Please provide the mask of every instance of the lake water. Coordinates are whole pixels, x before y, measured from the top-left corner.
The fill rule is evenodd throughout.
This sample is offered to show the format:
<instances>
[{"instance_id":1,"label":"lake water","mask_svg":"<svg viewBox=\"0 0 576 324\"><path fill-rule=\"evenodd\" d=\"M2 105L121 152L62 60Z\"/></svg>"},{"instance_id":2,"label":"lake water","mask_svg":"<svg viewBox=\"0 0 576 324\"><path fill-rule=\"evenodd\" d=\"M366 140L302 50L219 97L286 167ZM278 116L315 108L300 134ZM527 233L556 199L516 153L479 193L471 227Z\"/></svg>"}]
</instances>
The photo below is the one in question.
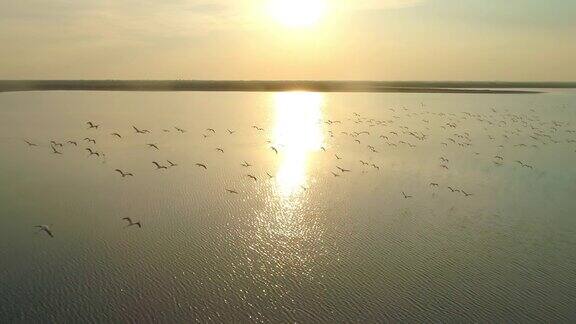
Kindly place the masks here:
<instances>
[{"instance_id":1,"label":"lake water","mask_svg":"<svg viewBox=\"0 0 576 324\"><path fill-rule=\"evenodd\" d=\"M32 92L0 93L0 322L328 322L372 322L397 321L420 322L574 322L576 311L576 92L556 91L543 95L246 93ZM54 239L32 226L49 223ZM142 228L126 226L123 216L141 222ZM179 166L157 170L152 161L168 166L168 159ZM49 141L63 144L60 155L53 153ZM88 147L105 155L88 157ZM98 129L87 129L87 120L100 125ZM123 178L115 169L135 174ZM136 134L132 125L151 133ZM159 151L146 145L157 144Z\"/></svg>"}]
</instances>

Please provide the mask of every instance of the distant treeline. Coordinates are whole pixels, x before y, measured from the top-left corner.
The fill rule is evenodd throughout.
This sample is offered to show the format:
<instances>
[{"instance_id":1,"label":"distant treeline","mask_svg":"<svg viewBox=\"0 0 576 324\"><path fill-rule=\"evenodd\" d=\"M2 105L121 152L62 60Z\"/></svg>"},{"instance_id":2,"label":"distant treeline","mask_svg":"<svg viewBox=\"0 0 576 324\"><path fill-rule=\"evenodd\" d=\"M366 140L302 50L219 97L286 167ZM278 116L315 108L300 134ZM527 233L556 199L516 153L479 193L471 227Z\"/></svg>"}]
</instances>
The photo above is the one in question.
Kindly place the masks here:
<instances>
[{"instance_id":1,"label":"distant treeline","mask_svg":"<svg viewBox=\"0 0 576 324\"><path fill-rule=\"evenodd\" d=\"M398 92L441 93L536 93L540 91L518 89L576 88L576 82L501 82L415 81L212 81L190 80L55 80L0 80L0 91L36 91L59 90L110 91L238 91L257 92L264 91L268 92L285 91L348 92Z\"/></svg>"}]
</instances>

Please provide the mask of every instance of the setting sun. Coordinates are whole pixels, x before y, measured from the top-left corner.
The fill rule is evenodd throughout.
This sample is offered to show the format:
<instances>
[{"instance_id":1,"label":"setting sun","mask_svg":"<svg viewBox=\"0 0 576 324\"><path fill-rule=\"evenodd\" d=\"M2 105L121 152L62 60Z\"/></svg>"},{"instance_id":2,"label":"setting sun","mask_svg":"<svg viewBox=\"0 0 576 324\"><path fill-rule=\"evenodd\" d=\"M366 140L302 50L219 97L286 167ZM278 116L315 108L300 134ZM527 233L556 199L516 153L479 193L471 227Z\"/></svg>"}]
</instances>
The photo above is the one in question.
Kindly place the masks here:
<instances>
[{"instance_id":1,"label":"setting sun","mask_svg":"<svg viewBox=\"0 0 576 324\"><path fill-rule=\"evenodd\" d=\"M269 7L270 13L275 20L283 25L294 28L311 26L317 23L325 14L327 9L327 5L325 0L271 0Z\"/></svg>"}]
</instances>

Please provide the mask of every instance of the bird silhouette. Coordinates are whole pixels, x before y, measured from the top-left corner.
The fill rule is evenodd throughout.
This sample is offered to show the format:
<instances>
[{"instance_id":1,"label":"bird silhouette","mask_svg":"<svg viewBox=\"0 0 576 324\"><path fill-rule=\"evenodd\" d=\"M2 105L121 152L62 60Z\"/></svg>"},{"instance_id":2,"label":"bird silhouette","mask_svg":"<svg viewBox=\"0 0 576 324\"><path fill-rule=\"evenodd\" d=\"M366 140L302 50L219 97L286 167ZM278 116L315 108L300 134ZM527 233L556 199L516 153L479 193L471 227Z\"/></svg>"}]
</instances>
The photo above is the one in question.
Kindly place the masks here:
<instances>
[{"instance_id":1,"label":"bird silhouette","mask_svg":"<svg viewBox=\"0 0 576 324\"><path fill-rule=\"evenodd\" d=\"M405 199L411 198L413 197L409 195L405 195L407 194L403 191L402 190L402 194Z\"/></svg>"},{"instance_id":2,"label":"bird silhouette","mask_svg":"<svg viewBox=\"0 0 576 324\"><path fill-rule=\"evenodd\" d=\"M96 144L96 143L95 139L93 139L86 137L88 138L84 138L84 140L90 143Z\"/></svg>"},{"instance_id":3,"label":"bird silhouette","mask_svg":"<svg viewBox=\"0 0 576 324\"><path fill-rule=\"evenodd\" d=\"M98 125L97 125L90 121L89 120L86 124L88 125L90 129L94 128L96 129L100 126Z\"/></svg>"},{"instance_id":4,"label":"bird silhouette","mask_svg":"<svg viewBox=\"0 0 576 324\"><path fill-rule=\"evenodd\" d=\"M174 127L177 131L181 133L185 133L187 131L178 127Z\"/></svg>"},{"instance_id":5,"label":"bird silhouette","mask_svg":"<svg viewBox=\"0 0 576 324\"><path fill-rule=\"evenodd\" d=\"M149 133L149 130L143 129L141 130L136 127L137 126L132 126L133 128L136 132L136 133L140 134L144 134Z\"/></svg>"},{"instance_id":6,"label":"bird silhouette","mask_svg":"<svg viewBox=\"0 0 576 324\"><path fill-rule=\"evenodd\" d=\"M89 152L89 156L94 156L92 155L100 156L100 154L98 152L94 151L90 148L86 148L85 150Z\"/></svg>"},{"instance_id":7,"label":"bird silhouette","mask_svg":"<svg viewBox=\"0 0 576 324\"><path fill-rule=\"evenodd\" d=\"M120 173L122 177L123 178L127 176L133 176L133 174L131 173L126 173L119 169L115 169L115 171Z\"/></svg>"},{"instance_id":8,"label":"bird silhouette","mask_svg":"<svg viewBox=\"0 0 576 324\"><path fill-rule=\"evenodd\" d=\"M230 135L236 132L233 130L227 129L227 131Z\"/></svg>"},{"instance_id":9,"label":"bird silhouette","mask_svg":"<svg viewBox=\"0 0 576 324\"><path fill-rule=\"evenodd\" d=\"M38 146L38 145L27 140L23 140L27 143L28 146Z\"/></svg>"},{"instance_id":10,"label":"bird silhouette","mask_svg":"<svg viewBox=\"0 0 576 324\"><path fill-rule=\"evenodd\" d=\"M146 145L152 148L156 148L154 149L159 150L158 146L156 144L151 143L149 144Z\"/></svg>"},{"instance_id":11,"label":"bird silhouette","mask_svg":"<svg viewBox=\"0 0 576 324\"><path fill-rule=\"evenodd\" d=\"M215 134L217 132L215 130L211 128L208 128L205 130L211 132Z\"/></svg>"},{"instance_id":12,"label":"bird silhouette","mask_svg":"<svg viewBox=\"0 0 576 324\"><path fill-rule=\"evenodd\" d=\"M72 141L70 140L66 142L75 146L79 146L78 145L76 141Z\"/></svg>"},{"instance_id":13,"label":"bird silhouette","mask_svg":"<svg viewBox=\"0 0 576 324\"><path fill-rule=\"evenodd\" d=\"M177 164L176 164L169 160L166 161L170 164L170 167L174 167L179 165Z\"/></svg>"},{"instance_id":14,"label":"bird silhouette","mask_svg":"<svg viewBox=\"0 0 576 324\"><path fill-rule=\"evenodd\" d=\"M155 161L151 163L154 164L156 167L156 169L167 169L167 167L162 165Z\"/></svg>"},{"instance_id":15,"label":"bird silhouette","mask_svg":"<svg viewBox=\"0 0 576 324\"><path fill-rule=\"evenodd\" d=\"M222 153L224 153L224 150L223 149L218 147L217 149L216 147L216 151L218 151Z\"/></svg>"},{"instance_id":16,"label":"bird silhouette","mask_svg":"<svg viewBox=\"0 0 576 324\"><path fill-rule=\"evenodd\" d=\"M49 235L49 236L53 238L54 236L49 226L47 225L36 225L33 227L39 228L39 231L43 231Z\"/></svg>"},{"instance_id":17,"label":"bird silhouette","mask_svg":"<svg viewBox=\"0 0 576 324\"><path fill-rule=\"evenodd\" d=\"M61 156L62 152L58 151L54 146L51 146L52 149L54 154L60 154Z\"/></svg>"},{"instance_id":18,"label":"bird silhouette","mask_svg":"<svg viewBox=\"0 0 576 324\"><path fill-rule=\"evenodd\" d=\"M207 166L205 164L201 163L196 163L195 165L199 167L201 167L205 169L206 170L207 170Z\"/></svg>"},{"instance_id":19,"label":"bird silhouette","mask_svg":"<svg viewBox=\"0 0 576 324\"><path fill-rule=\"evenodd\" d=\"M126 227L134 226L138 226L140 229L142 226L140 221L136 222L133 222L131 218L129 217L125 217L121 219L124 220L128 221L128 225Z\"/></svg>"},{"instance_id":20,"label":"bird silhouette","mask_svg":"<svg viewBox=\"0 0 576 324\"><path fill-rule=\"evenodd\" d=\"M252 165L245 161L241 164L241 165L245 167L251 167Z\"/></svg>"},{"instance_id":21,"label":"bird silhouette","mask_svg":"<svg viewBox=\"0 0 576 324\"><path fill-rule=\"evenodd\" d=\"M228 193L235 194L240 194L236 191L231 189L225 189Z\"/></svg>"},{"instance_id":22,"label":"bird silhouette","mask_svg":"<svg viewBox=\"0 0 576 324\"><path fill-rule=\"evenodd\" d=\"M278 150L273 146L271 146L270 149L272 150L277 154L278 154Z\"/></svg>"},{"instance_id":23,"label":"bird silhouette","mask_svg":"<svg viewBox=\"0 0 576 324\"><path fill-rule=\"evenodd\" d=\"M257 178L253 175L250 174L246 175L246 176L254 180L255 181L257 181Z\"/></svg>"},{"instance_id":24,"label":"bird silhouette","mask_svg":"<svg viewBox=\"0 0 576 324\"><path fill-rule=\"evenodd\" d=\"M335 167L338 169L343 173L346 172L351 172L351 170L342 168L338 166Z\"/></svg>"},{"instance_id":25,"label":"bird silhouette","mask_svg":"<svg viewBox=\"0 0 576 324\"><path fill-rule=\"evenodd\" d=\"M114 132L116 133L111 133L112 136L115 136L119 138L123 138L122 137L119 133Z\"/></svg>"}]
</instances>

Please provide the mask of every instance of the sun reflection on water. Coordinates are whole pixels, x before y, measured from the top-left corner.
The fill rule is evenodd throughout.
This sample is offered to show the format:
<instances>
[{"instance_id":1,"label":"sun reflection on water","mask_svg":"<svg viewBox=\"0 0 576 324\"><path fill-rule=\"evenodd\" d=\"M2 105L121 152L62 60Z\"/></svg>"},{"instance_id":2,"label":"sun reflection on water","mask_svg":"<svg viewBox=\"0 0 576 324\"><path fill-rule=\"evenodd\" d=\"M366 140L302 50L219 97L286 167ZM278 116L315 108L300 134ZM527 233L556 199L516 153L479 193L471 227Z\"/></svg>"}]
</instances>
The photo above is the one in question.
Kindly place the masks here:
<instances>
[{"instance_id":1,"label":"sun reflection on water","mask_svg":"<svg viewBox=\"0 0 576 324\"><path fill-rule=\"evenodd\" d=\"M283 198L288 198L301 191L306 187L308 177L307 173L309 154L320 149L324 140L321 121L322 115L323 97L320 93L298 92L276 93L274 100L276 116L273 134L273 145L281 151L281 161L276 176L276 184L279 195Z\"/></svg>"}]
</instances>

